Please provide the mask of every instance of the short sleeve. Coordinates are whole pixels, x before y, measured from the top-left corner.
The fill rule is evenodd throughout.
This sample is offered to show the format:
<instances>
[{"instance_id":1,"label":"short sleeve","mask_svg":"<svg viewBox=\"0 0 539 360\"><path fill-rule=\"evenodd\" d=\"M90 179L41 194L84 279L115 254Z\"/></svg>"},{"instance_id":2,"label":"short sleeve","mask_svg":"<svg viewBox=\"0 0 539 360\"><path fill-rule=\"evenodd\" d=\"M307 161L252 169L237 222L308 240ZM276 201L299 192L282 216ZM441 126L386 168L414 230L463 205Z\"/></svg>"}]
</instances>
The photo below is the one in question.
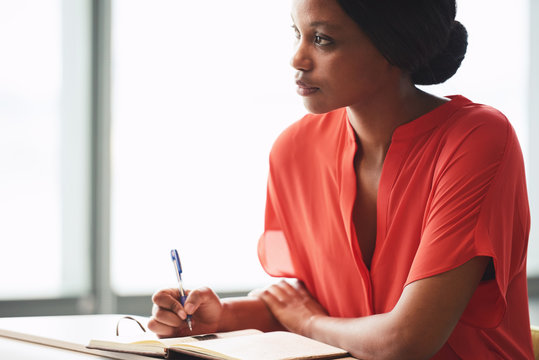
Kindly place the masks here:
<instances>
[{"instance_id":1,"label":"short sleeve","mask_svg":"<svg viewBox=\"0 0 539 360\"><path fill-rule=\"evenodd\" d=\"M275 174L280 163L276 158L281 160L282 156L279 156L285 146L282 134L274 146L270 155L270 169L268 178L266 202L264 232L259 239L257 248L259 260L263 268L270 276L279 277L297 278L296 267L294 266L291 248L287 240L281 221L284 221L279 205L279 194L283 193L279 190L281 186Z\"/></svg>"},{"instance_id":2,"label":"short sleeve","mask_svg":"<svg viewBox=\"0 0 539 360\"><path fill-rule=\"evenodd\" d=\"M486 256L492 258L495 270L495 279L481 282L460 320L473 326L488 328L497 326L505 314L507 289L512 279L524 268L529 228L529 216L522 156L515 133L506 118L493 110L473 114L473 123L460 121L447 136L437 167L427 208L419 247L417 251L406 284L456 268L477 256Z\"/></svg>"}]
</instances>

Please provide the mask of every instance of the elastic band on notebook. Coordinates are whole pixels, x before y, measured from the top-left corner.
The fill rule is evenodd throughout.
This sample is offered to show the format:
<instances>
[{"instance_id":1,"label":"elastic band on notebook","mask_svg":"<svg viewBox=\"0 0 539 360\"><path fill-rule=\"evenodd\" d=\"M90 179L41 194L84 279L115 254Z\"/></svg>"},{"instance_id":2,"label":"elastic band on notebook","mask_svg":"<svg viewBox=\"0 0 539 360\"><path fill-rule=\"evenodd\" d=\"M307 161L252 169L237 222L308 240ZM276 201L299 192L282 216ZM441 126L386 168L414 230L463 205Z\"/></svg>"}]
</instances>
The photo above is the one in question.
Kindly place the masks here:
<instances>
[{"instance_id":1,"label":"elastic band on notebook","mask_svg":"<svg viewBox=\"0 0 539 360\"><path fill-rule=\"evenodd\" d=\"M130 316L123 316L123 317L119 319L116 325L116 336L119 336L119 327L121 320L126 319L132 320L136 322L145 333L146 331L146 330L142 324L136 319Z\"/></svg>"}]
</instances>

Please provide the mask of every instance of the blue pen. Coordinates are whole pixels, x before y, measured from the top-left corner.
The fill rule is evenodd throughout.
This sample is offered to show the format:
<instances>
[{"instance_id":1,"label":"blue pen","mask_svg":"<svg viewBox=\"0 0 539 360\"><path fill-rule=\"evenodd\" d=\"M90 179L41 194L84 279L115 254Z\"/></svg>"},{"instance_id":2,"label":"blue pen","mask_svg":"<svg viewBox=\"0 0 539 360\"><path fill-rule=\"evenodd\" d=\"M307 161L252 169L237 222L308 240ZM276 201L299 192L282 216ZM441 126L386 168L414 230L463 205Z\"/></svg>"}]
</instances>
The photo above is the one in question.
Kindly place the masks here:
<instances>
[{"instance_id":1,"label":"blue pen","mask_svg":"<svg viewBox=\"0 0 539 360\"><path fill-rule=\"evenodd\" d=\"M180 259L178 253L176 249L172 249L174 250L171 250L171 256L173 264L174 264L175 270L179 285L180 298L180 302L183 306L187 297L184 290L183 285L181 274L182 274L182 269ZM187 315L186 321L190 330L192 331L191 315Z\"/></svg>"}]
</instances>

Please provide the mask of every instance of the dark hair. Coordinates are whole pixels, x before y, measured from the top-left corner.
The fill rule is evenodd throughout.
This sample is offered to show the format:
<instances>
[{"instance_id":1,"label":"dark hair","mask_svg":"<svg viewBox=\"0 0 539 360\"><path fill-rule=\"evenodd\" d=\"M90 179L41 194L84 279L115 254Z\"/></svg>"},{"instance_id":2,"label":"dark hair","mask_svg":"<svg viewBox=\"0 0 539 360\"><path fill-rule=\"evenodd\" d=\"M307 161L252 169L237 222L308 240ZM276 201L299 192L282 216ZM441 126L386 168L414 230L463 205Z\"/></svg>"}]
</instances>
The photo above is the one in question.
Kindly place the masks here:
<instances>
[{"instance_id":1,"label":"dark hair","mask_svg":"<svg viewBox=\"0 0 539 360\"><path fill-rule=\"evenodd\" d=\"M387 60L391 64L409 73L414 84L427 85L442 83L455 74L464 58L467 47L467 31L461 23L455 20L456 10L455 0L337 0L342 9L353 19Z\"/></svg>"}]
</instances>

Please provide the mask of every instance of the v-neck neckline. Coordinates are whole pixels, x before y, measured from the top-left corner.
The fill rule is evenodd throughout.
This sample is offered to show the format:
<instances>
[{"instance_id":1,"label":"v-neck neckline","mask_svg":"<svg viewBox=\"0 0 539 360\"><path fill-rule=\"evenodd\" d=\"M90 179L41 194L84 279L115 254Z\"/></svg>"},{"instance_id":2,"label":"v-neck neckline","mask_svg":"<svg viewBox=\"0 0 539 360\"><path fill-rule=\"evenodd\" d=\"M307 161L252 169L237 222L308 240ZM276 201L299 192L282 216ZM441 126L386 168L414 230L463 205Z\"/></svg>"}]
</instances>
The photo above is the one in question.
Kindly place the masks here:
<instances>
[{"instance_id":1,"label":"v-neck neckline","mask_svg":"<svg viewBox=\"0 0 539 360\"><path fill-rule=\"evenodd\" d=\"M355 199L357 195L357 177L354 164L354 158L358 148L355 136L355 132L348 118L347 111L343 109L342 119L345 123L345 140L346 144L340 165L342 173L341 183L340 200L344 223L349 245L355 260L356 266L364 282L365 289L367 289L370 301L369 308L373 311L371 274L376 271L377 255L377 250L380 246L380 242L387 236L387 212L391 191L409 148L413 143L413 139L435 128L440 124L463 103L470 101L461 95L449 96L450 100L427 113L407 123L400 126L395 130L383 164L377 191L376 218L376 233L374 249L369 270L364 262L355 227L353 215Z\"/></svg>"}]
</instances>

